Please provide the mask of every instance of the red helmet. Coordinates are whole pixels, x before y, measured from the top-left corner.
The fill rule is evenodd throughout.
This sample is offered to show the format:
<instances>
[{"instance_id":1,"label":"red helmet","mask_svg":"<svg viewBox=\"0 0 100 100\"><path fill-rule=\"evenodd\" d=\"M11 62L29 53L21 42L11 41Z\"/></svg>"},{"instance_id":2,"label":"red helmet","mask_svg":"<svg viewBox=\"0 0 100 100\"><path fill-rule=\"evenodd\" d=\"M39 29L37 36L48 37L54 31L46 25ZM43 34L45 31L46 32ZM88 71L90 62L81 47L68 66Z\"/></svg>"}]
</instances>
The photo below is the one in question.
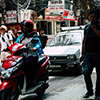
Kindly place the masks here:
<instances>
[{"instance_id":1,"label":"red helmet","mask_svg":"<svg viewBox=\"0 0 100 100\"><path fill-rule=\"evenodd\" d=\"M27 34L33 31L34 24L31 20L27 19L26 19L22 21L20 25L21 27L22 32L25 34Z\"/></svg>"}]
</instances>

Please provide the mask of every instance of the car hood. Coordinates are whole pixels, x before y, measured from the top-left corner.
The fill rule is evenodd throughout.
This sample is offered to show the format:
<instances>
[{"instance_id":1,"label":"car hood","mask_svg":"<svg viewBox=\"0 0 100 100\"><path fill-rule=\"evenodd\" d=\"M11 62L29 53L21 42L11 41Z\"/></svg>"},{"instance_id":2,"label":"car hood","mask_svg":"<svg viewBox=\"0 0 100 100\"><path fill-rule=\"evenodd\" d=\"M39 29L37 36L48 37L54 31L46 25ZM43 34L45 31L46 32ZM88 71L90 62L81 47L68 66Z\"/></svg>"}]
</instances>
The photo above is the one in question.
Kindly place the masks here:
<instances>
[{"instance_id":1,"label":"car hood","mask_svg":"<svg viewBox=\"0 0 100 100\"><path fill-rule=\"evenodd\" d=\"M61 56L59 55L64 56L65 56L69 54L74 54L79 51L79 53L81 49L81 45L77 45L79 46L57 46L49 47L45 47L44 51L43 49L44 53L45 54L49 56Z\"/></svg>"}]
</instances>

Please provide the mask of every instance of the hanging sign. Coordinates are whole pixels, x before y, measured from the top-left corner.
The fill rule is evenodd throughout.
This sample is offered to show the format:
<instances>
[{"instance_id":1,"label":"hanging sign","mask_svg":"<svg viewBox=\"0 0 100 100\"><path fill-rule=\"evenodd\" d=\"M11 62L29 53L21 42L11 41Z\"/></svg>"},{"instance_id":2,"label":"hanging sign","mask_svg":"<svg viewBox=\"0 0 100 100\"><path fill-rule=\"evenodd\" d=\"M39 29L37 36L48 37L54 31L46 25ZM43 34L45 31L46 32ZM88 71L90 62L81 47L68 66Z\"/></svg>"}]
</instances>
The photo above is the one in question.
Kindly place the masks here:
<instances>
[{"instance_id":1,"label":"hanging sign","mask_svg":"<svg viewBox=\"0 0 100 100\"><path fill-rule=\"evenodd\" d=\"M6 24L7 22L7 24L12 23L17 23L17 10L10 10L6 12L7 16Z\"/></svg>"},{"instance_id":2,"label":"hanging sign","mask_svg":"<svg viewBox=\"0 0 100 100\"><path fill-rule=\"evenodd\" d=\"M64 0L50 0L52 1L48 1L48 6L50 13L50 15L63 15L64 13Z\"/></svg>"},{"instance_id":3,"label":"hanging sign","mask_svg":"<svg viewBox=\"0 0 100 100\"><path fill-rule=\"evenodd\" d=\"M66 20L75 21L75 17L73 11L68 10L64 10L63 20Z\"/></svg>"}]
</instances>

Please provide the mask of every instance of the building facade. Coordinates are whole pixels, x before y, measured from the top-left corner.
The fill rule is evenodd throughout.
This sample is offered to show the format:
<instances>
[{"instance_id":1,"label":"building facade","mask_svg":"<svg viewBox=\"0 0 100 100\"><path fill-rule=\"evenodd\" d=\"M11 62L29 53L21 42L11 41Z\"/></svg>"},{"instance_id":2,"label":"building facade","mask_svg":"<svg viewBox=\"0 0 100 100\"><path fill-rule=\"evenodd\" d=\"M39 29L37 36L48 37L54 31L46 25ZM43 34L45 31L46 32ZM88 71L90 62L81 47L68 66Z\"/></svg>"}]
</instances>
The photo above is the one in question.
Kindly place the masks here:
<instances>
[{"instance_id":1,"label":"building facade","mask_svg":"<svg viewBox=\"0 0 100 100\"><path fill-rule=\"evenodd\" d=\"M19 23L24 19L32 19L30 20L34 21L34 29L37 29L38 33L40 28L44 28L45 32L45 34L49 35L53 35L59 32L60 32L60 27L68 27L72 26L83 25L87 23L88 23L88 12L92 9L99 5L97 1L98 0L92 0L92 2L91 2L88 0L49 0L51 1L45 0L29 0L29 2L26 1L28 0L20 0L22 1L16 0L0 0L0 24L6 24L9 28L10 29L17 30L15 29L20 29Z\"/></svg>"}]
</instances>

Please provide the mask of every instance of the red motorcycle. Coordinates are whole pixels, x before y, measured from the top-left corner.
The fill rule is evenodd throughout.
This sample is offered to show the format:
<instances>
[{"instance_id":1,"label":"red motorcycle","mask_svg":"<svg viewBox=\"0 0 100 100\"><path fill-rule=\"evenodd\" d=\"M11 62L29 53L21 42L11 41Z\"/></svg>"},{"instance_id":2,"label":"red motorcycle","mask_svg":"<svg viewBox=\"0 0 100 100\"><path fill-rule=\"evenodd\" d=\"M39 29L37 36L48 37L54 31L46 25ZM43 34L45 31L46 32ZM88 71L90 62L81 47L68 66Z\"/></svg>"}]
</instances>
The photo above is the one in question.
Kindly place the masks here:
<instances>
[{"instance_id":1,"label":"red motorcycle","mask_svg":"<svg viewBox=\"0 0 100 100\"><path fill-rule=\"evenodd\" d=\"M0 77L1 81L0 88L0 100L17 100L19 96L19 95L23 95L31 93L35 93L39 96L42 96L45 92L45 91L48 87L49 86L48 81L48 68L50 64L50 61L48 56L44 55L40 55L39 58L36 68L37 68L36 71L37 69L36 78L37 76L36 80L36 84L34 86L27 88L27 84L26 77L24 73L21 68L21 67L23 64L25 60L25 56L20 54L28 52L27 51L27 47L22 44L16 43L14 44L13 44L6 49L6 51L10 52L11 54L11 55L4 59L4 60L1 66L2 72L1 70Z\"/></svg>"}]
</instances>

